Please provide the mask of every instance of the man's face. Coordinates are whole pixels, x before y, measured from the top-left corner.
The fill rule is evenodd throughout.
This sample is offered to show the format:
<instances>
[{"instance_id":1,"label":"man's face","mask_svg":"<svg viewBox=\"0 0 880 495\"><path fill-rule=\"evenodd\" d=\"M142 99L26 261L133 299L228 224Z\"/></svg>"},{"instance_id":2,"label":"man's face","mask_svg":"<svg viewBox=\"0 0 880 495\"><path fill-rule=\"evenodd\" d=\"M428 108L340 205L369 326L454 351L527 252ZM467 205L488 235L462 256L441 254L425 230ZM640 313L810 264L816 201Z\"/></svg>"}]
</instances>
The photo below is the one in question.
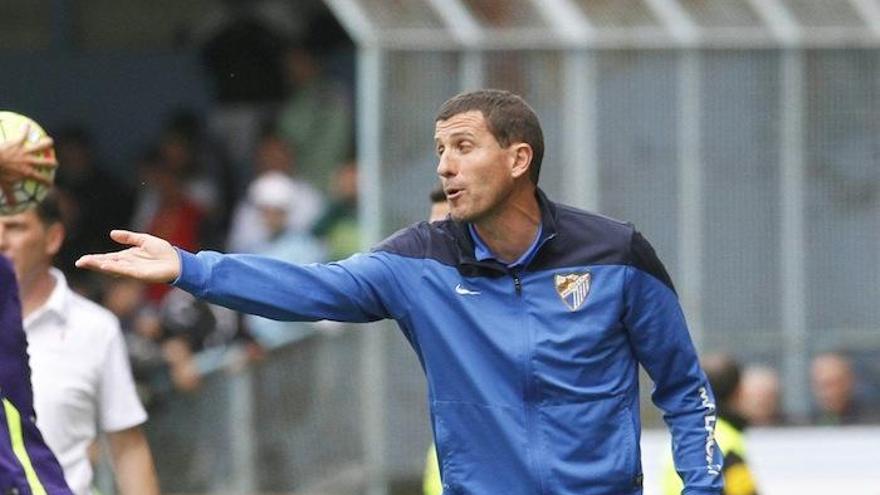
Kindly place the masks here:
<instances>
[{"instance_id":1,"label":"man's face","mask_svg":"<svg viewBox=\"0 0 880 495\"><path fill-rule=\"evenodd\" d=\"M24 287L51 265L53 257L58 253L63 237L63 229L59 222L48 227L42 223L34 209L30 209L20 214L8 216L0 216L0 253L10 258L13 264L19 284Z\"/></svg>"},{"instance_id":2,"label":"man's face","mask_svg":"<svg viewBox=\"0 0 880 495\"><path fill-rule=\"evenodd\" d=\"M812 378L814 394L819 405L823 410L839 414L844 413L849 406L853 391L853 375L848 363L834 356L820 356L812 365Z\"/></svg>"},{"instance_id":3,"label":"man's face","mask_svg":"<svg viewBox=\"0 0 880 495\"><path fill-rule=\"evenodd\" d=\"M503 149L488 128L482 111L471 111L455 115L447 120L437 121L435 129L435 145L439 160L437 171L443 186L452 217L456 220L472 222L480 220L498 211L512 191L515 177L513 170L516 162L516 152L513 145Z\"/></svg>"}]
</instances>

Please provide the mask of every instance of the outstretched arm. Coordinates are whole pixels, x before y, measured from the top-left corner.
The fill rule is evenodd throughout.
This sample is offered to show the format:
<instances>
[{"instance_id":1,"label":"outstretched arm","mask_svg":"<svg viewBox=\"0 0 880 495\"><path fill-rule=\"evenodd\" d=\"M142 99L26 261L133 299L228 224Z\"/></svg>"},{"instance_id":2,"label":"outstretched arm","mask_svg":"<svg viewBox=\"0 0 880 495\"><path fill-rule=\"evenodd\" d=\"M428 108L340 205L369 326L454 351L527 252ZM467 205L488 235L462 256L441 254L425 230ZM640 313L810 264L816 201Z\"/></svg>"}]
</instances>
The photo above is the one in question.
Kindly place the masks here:
<instances>
[{"instance_id":1,"label":"outstretched arm","mask_svg":"<svg viewBox=\"0 0 880 495\"><path fill-rule=\"evenodd\" d=\"M337 263L298 265L256 255L229 255L208 251L192 254L175 248L165 240L146 234L114 229L110 234L114 241L131 246L118 252L86 255L77 260L76 266L116 276L125 276L152 283L171 283L201 299L239 311L279 320L306 321L325 319L354 322L363 322L392 317L399 318L407 311L406 291L393 273L407 269L393 266L405 263L405 259L382 253L357 255Z\"/></svg>"},{"instance_id":2,"label":"outstretched arm","mask_svg":"<svg viewBox=\"0 0 880 495\"><path fill-rule=\"evenodd\" d=\"M0 143L0 186L8 186L19 180L26 178L33 179L44 184L49 185L51 181L40 168L57 166L57 161L52 153L48 157L44 152L52 147L53 143L51 138L45 137L34 143L27 142L28 128L24 128L20 136Z\"/></svg>"},{"instance_id":3,"label":"outstretched arm","mask_svg":"<svg viewBox=\"0 0 880 495\"><path fill-rule=\"evenodd\" d=\"M102 254L93 254L82 256L76 263L77 267L93 270L112 275L134 278L145 282L158 283L168 283L174 281L180 274L180 262L177 252L172 245L163 239L151 235L123 230L114 230L109 234L113 240L119 243L130 247L120 251Z\"/></svg>"}]
</instances>

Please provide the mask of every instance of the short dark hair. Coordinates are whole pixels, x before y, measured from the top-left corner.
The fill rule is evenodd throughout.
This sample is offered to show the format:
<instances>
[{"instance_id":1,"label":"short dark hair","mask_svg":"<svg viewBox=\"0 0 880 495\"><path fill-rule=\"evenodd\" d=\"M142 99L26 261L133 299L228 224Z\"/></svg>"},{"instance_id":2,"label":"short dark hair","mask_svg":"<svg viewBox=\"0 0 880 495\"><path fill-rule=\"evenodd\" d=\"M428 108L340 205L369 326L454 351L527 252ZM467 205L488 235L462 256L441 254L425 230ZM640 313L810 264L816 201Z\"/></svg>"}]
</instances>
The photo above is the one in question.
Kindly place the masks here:
<instances>
[{"instance_id":1,"label":"short dark hair","mask_svg":"<svg viewBox=\"0 0 880 495\"><path fill-rule=\"evenodd\" d=\"M447 199L442 185L437 185L430 191L429 196L430 200L432 204L443 202Z\"/></svg>"},{"instance_id":2,"label":"short dark hair","mask_svg":"<svg viewBox=\"0 0 880 495\"><path fill-rule=\"evenodd\" d=\"M741 374L740 367L734 358L726 354L710 354L700 362L706 374L719 406L728 406L740 384Z\"/></svg>"},{"instance_id":3,"label":"short dark hair","mask_svg":"<svg viewBox=\"0 0 880 495\"><path fill-rule=\"evenodd\" d=\"M544 152L544 138L538 117L534 111L522 97L508 91L495 89L485 89L456 95L442 104L434 121L443 121L459 114L471 111L480 111L484 116L488 129L502 147L507 147L516 142L523 142L531 146L533 153L529 174L531 181L537 185Z\"/></svg>"},{"instance_id":4,"label":"short dark hair","mask_svg":"<svg viewBox=\"0 0 880 495\"><path fill-rule=\"evenodd\" d=\"M54 189L51 189L42 201L40 201L35 208L35 212L40 221L44 226L48 227L58 223L62 223L63 218L59 195Z\"/></svg>"}]
</instances>

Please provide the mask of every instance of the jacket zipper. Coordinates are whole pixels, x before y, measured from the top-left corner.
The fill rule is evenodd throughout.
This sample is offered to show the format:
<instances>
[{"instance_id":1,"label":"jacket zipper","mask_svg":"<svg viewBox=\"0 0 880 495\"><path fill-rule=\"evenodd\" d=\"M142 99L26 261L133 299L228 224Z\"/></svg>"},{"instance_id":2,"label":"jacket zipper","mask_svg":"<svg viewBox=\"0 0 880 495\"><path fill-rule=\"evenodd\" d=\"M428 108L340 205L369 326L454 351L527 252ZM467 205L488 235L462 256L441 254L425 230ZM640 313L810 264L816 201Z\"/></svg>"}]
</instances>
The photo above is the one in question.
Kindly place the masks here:
<instances>
[{"instance_id":1,"label":"jacket zipper","mask_svg":"<svg viewBox=\"0 0 880 495\"><path fill-rule=\"evenodd\" d=\"M525 324L527 346L524 358L524 404L527 437L530 451L529 455L533 479L537 489L537 493L543 495L545 491L542 473L543 469L536 429L536 411L534 402L536 393L532 365L534 346L528 321L528 317L525 313L522 320ZM516 298L522 298L523 288L521 276L519 270L511 270L509 275L513 278ZM525 312L524 306L518 305Z\"/></svg>"},{"instance_id":2,"label":"jacket zipper","mask_svg":"<svg viewBox=\"0 0 880 495\"><path fill-rule=\"evenodd\" d=\"M518 271L513 271L511 274L514 282L515 292L517 296L522 296L522 282Z\"/></svg>"}]
</instances>

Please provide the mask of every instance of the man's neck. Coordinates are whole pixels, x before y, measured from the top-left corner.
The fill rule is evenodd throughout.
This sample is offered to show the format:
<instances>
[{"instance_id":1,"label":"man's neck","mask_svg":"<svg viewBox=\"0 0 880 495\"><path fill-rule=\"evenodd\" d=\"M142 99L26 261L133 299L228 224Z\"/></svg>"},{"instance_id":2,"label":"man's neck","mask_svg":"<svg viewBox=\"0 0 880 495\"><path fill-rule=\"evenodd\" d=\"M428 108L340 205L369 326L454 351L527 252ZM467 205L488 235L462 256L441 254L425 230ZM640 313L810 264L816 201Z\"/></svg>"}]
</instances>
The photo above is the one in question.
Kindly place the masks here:
<instances>
[{"instance_id":1,"label":"man's neck","mask_svg":"<svg viewBox=\"0 0 880 495\"><path fill-rule=\"evenodd\" d=\"M41 307L47 302L53 291L57 282L48 269L46 269L37 274L30 282L22 282L21 299L22 297L22 313L24 318L26 318Z\"/></svg>"},{"instance_id":2,"label":"man's neck","mask_svg":"<svg viewBox=\"0 0 880 495\"><path fill-rule=\"evenodd\" d=\"M507 263L513 262L520 258L533 243L541 221L541 214L534 187L522 187L515 191L498 213L474 223L474 227L482 240L493 254L501 261Z\"/></svg>"}]
</instances>

